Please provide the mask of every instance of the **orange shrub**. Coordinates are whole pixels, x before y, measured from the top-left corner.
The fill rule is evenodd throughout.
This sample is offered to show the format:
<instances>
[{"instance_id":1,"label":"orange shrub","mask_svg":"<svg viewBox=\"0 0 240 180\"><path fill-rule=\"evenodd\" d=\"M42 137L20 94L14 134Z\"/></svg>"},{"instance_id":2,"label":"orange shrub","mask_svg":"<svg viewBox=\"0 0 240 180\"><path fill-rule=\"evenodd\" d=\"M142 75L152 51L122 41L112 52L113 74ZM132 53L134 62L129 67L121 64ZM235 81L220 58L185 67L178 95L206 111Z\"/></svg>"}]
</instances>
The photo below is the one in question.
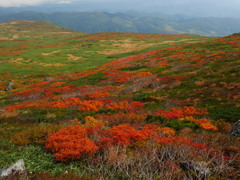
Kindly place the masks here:
<instances>
[{"instance_id":1,"label":"orange shrub","mask_svg":"<svg viewBox=\"0 0 240 180\"><path fill-rule=\"evenodd\" d=\"M66 83L67 82L54 82L56 83L50 84L50 87L59 87Z\"/></svg>"},{"instance_id":2,"label":"orange shrub","mask_svg":"<svg viewBox=\"0 0 240 180\"><path fill-rule=\"evenodd\" d=\"M171 108L171 111L168 111L160 110L155 113L155 115L161 115L167 118L168 119L182 118L186 116L198 116L208 114L207 109L203 108L196 108L192 106L185 106L182 108Z\"/></svg>"},{"instance_id":3,"label":"orange shrub","mask_svg":"<svg viewBox=\"0 0 240 180\"><path fill-rule=\"evenodd\" d=\"M218 130L217 127L209 123L203 123L199 125L204 129L208 130L217 131Z\"/></svg>"},{"instance_id":4,"label":"orange shrub","mask_svg":"<svg viewBox=\"0 0 240 180\"><path fill-rule=\"evenodd\" d=\"M136 130L131 126L128 124L120 124L122 125L114 126L112 127L111 132L113 135L113 139L121 145L128 145L136 141L141 140L145 140L148 138L144 135L146 134L141 133L141 131Z\"/></svg>"},{"instance_id":5,"label":"orange shrub","mask_svg":"<svg viewBox=\"0 0 240 180\"><path fill-rule=\"evenodd\" d=\"M210 120L209 120L205 118L197 119L192 116L189 116L179 119L180 121L183 120L187 120L195 122L195 123L200 125L200 127L206 130L208 130L217 131L218 129L218 128L210 123Z\"/></svg>"},{"instance_id":6,"label":"orange shrub","mask_svg":"<svg viewBox=\"0 0 240 180\"><path fill-rule=\"evenodd\" d=\"M129 124L121 124L113 127L109 129L105 129L101 126L87 127L83 127L78 125L69 127L61 130L49 136L48 140L46 142L45 146L49 151L53 152L57 160L65 162L65 161L77 159L81 158L85 153L90 155L97 152L100 149L104 150L111 147L115 145L122 146L128 146L138 141L142 141L151 140L148 142L156 142L161 144L176 143L182 144L196 148L205 149L207 146L204 144L196 143L190 140L180 137L163 137L166 136L170 136L174 135L175 131L170 128L161 128L156 125L147 125L144 127L138 126L134 127Z\"/></svg>"},{"instance_id":7,"label":"orange shrub","mask_svg":"<svg viewBox=\"0 0 240 180\"><path fill-rule=\"evenodd\" d=\"M161 127L159 131L165 135L168 136L174 136L176 132L173 128L167 127L163 127L162 129Z\"/></svg>"},{"instance_id":8,"label":"orange shrub","mask_svg":"<svg viewBox=\"0 0 240 180\"><path fill-rule=\"evenodd\" d=\"M71 126L69 127L61 130L54 134L50 135L45 145L46 149L54 153L56 159L60 161L65 162L72 159L79 159L84 154L90 154L94 153L99 149L95 142L88 138L87 135L87 128L86 128L79 126Z\"/></svg>"},{"instance_id":9,"label":"orange shrub","mask_svg":"<svg viewBox=\"0 0 240 180\"><path fill-rule=\"evenodd\" d=\"M7 111L12 111L16 110L20 108L32 107L36 107L40 105L36 103L25 102L25 103L18 104L16 105L10 106L5 109Z\"/></svg>"},{"instance_id":10,"label":"orange shrub","mask_svg":"<svg viewBox=\"0 0 240 180\"><path fill-rule=\"evenodd\" d=\"M133 111L133 112L138 110L142 108L143 106L144 108L144 103L143 103L139 101L134 101L130 102L121 100L118 101L109 103L105 105L106 109L121 110Z\"/></svg>"}]
</instances>

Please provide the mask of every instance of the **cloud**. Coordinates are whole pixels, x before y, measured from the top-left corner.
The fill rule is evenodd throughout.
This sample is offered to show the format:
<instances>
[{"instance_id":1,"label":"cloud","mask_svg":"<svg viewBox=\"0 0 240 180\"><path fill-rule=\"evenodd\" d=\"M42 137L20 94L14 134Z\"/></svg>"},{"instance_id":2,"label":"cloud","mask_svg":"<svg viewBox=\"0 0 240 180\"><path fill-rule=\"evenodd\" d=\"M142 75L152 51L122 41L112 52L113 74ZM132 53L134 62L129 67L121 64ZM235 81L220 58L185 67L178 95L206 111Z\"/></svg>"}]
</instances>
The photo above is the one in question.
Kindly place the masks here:
<instances>
[{"instance_id":1,"label":"cloud","mask_svg":"<svg viewBox=\"0 0 240 180\"><path fill-rule=\"evenodd\" d=\"M73 1L69 0L58 0L60 1L56 1L55 3L62 4L69 4Z\"/></svg>"},{"instance_id":2,"label":"cloud","mask_svg":"<svg viewBox=\"0 0 240 180\"><path fill-rule=\"evenodd\" d=\"M13 7L28 6L37 5L45 3L70 3L76 0L1 0L0 3L0 7Z\"/></svg>"},{"instance_id":3,"label":"cloud","mask_svg":"<svg viewBox=\"0 0 240 180\"><path fill-rule=\"evenodd\" d=\"M140 5L143 4L147 4L145 5L152 6L171 5L173 6L185 4L187 5L190 4L206 4L210 3L217 4L225 4L223 5L230 4L236 4L240 5L239 0L227 0L229 1L223 0L217 0L219 1L213 0L147 0L149 1L143 0L0 0L0 7L11 7L30 6L37 5L47 3L52 3L63 4L75 2L103 3L109 3L114 4L112 3L121 4L135 4L136 6L136 3Z\"/></svg>"}]
</instances>

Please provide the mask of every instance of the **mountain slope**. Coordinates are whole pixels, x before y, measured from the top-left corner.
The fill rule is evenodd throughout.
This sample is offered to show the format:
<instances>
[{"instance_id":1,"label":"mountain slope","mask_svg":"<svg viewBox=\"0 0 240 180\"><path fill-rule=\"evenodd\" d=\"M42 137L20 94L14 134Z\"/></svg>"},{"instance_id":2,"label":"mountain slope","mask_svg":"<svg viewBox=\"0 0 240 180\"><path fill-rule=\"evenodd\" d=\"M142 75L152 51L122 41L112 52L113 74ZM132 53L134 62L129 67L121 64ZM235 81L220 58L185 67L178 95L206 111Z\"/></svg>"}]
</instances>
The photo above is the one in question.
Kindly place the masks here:
<instances>
[{"instance_id":1,"label":"mountain slope","mask_svg":"<svg viewBox=\"0 0 240 180\"><path fill-rule=\"evenodd\" d=\"M113 14L104 12L58 12L49 14L45 13L31 12L22 12L20 13L4 15L0 16L0 22L2 22L20 19L29 20L42 20L51 21L69 28L83 32L91 33L102 32L128 32L147 33L170 34L195 34L205 36L225 36L230 34L239 32L240 28L240 23L239 19L229 18L195 18L189 19L179 18L179 20L176 20L168 18L144 17L125 14L121 13L117 13Z\"/></svg>"},{"instance_id":2,"label":"mountain slope","mask_svg":"<svg viewBox=\"0 0 240 180\"><path fill-rule=\"evenodd\" d=\"M43 21L25 21L13 21L0 24L0 38L1 42L0 55L1 53L0 61L1 65L0 68L3 78L0 83L1 87L0 90L4 90L10 81L16 81L15 86L20 87L22 82L28 84L34 80L40 80L46 77L50 77L55 75L59 75L76 72L103 64L112 60L147 51L160 48L168 47L207 40L207 38L191 35L169 35L147 34L119 33L106 33L90 34L82 33L70 30L49 22Z\"/></svg>"},{"instance_id":3,"label":"mountain slope","mask_svg":"<svg viewBox=\"0 0 240 180\"><path fill-rule=\"evenodd\" d=\"M18 109L18 107L29 107L28 101L32 101L31 98L35 96L33 106L45 107L48 104L59 102L57 101L51 102L53 94L55 99L60 99L68 97L78 97L85 98L76 91L86 91L89 85L94 92L97 89L104 89L109 87L113 96L119 96L121 99L130 98L144 102L147 109L154 110L161 107L166 108L184 105L191 105L205 107L213 111L212 118L216 117L225 119L233 122L238 119L239 103L239 90L240 86L239 81L239 73L237 70L239 67L239 33L234 35L206 42L166 48L145 52L144 53L118 59L108 63L86 71L69 75L58 77L54 80L49 82L40 82L40 84L27 86L25 90L14 92L11 98L23 101L22 103L16 105L11 109ZM52 83L61 84L59 90L50 88ZM225 108L225 114L218 112ZM42 102L43 96L45 100ZM68 101L68 98L64 100Z\"/></svg>"},{"instance_id":4,"label":"mountain slope","mask_svg":"<svg viewBox=\"0 0 240 180\"><path fill-rule=\"evenodd\" d=\"M49 55L57 54L55 62L50 58L51 65L66 61L66 57L70 58L80 70L70 69L68 73L64 70L64 66L71 67L70 65L58 66L57 70L44 80L44 69L49 66L34 66L32 74L27 71L23 61L12 62L18 65L8 69L6 60L2 62L8 71L1 74L3 80L14 74L18 87L9 91L1 92L0 105L0 167L11 164L20 158L24 159L29 179L41 178L46 179L138 179L140 174L143 179L200 179L204 178L215 179L233 179L239 175L240 144L239 137L231 137L227 134L230 130L233 123L239 119L240 105L240 88L239 59L240 33L221 38L204 38L199 36L121 33L110 33L84 34L76 32L65 33L59 32L52 33L50 29L49 33L33 32L23 32L25 39L13 38L1 41L1 45L5 48L1 53L11 52L4 55L11 62L17 55L10 53L17 52L13 47L28 42L28 47L23 49L28 52L27 56L24 52L18 53L17 58L38 58L45 56L35 64L42 63ZM79 51L89 58L84 61L74 59ZM194 171L195 167L200 167L206 170L204 174L198 171ZM94 61L98 54L102 54L102 61L98 64L99 59ZM76 54L69 56L69 50ZM18 76L24 72L26 76ZM12 33L8 37L15 37Z\"/></svg>"}]
</instances>

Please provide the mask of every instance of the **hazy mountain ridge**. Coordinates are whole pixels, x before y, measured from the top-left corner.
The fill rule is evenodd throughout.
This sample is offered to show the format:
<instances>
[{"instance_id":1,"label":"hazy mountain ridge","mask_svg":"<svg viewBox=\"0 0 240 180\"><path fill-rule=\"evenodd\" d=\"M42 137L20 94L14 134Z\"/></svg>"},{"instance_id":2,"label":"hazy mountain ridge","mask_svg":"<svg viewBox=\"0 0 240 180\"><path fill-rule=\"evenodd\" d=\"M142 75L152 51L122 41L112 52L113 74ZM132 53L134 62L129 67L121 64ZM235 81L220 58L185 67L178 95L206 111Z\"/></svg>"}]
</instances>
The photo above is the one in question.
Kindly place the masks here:
<instances>
[{"instance_id":1,"label":"hazy mountain ridge","mask_svg":"<svg viewBox=\"0 0 240 180\"><path fill-rule=\"evenodd\" d=\"M159 18L161 17L145 17L137 15L133 15L121 13L109 13L100 11L92 12L61 12L51 13L31 12L23 12L12 14L4 15L0 15L0 22L2 22L20 19L27 20L42 20L51 21L71 29L83 32L91 33L102 32L128 32L147 33L170 34L193 34L205 36L224 36L239 32L240 30L240 20L232 18L217 18L213 17L205 18L187 18L179 16L179 20L176 16L167 18L167 17Z\"/></svg>"}]
</instances>

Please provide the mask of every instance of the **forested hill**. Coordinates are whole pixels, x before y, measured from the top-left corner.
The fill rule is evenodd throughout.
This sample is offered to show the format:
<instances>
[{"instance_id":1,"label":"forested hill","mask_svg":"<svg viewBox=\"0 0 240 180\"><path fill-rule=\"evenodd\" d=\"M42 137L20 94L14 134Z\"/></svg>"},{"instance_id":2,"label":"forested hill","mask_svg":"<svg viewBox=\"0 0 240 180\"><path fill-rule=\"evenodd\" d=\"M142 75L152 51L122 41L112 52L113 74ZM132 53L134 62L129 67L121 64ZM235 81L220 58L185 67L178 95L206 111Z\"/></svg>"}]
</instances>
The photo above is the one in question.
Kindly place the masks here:
<instances>
[{"instance_id":1,"label":"forested hill","mask_svg":"<svg viewBox=\"0 0 240 180\"><path fill-rule=\"evenodd\" d=\"M42 20L51 21L64 26L71 29L89 33L104 32L128 32L147 33L170 34L193 34L205 36L224 36L239 32L240 30L240 20L232 18L216 18L212 17L206 18L181 18L180 16L175 18L169 18L165 16L161 18L159 17L144 17L136 15L132 15L121 13L113 13L115 14L100 11L94 12L63 12L49 13L31 12L24 12L9 14L0 14L0 22L4 22L9 21L20 19L27 20Z\"/></svg>"}]
</instances>

